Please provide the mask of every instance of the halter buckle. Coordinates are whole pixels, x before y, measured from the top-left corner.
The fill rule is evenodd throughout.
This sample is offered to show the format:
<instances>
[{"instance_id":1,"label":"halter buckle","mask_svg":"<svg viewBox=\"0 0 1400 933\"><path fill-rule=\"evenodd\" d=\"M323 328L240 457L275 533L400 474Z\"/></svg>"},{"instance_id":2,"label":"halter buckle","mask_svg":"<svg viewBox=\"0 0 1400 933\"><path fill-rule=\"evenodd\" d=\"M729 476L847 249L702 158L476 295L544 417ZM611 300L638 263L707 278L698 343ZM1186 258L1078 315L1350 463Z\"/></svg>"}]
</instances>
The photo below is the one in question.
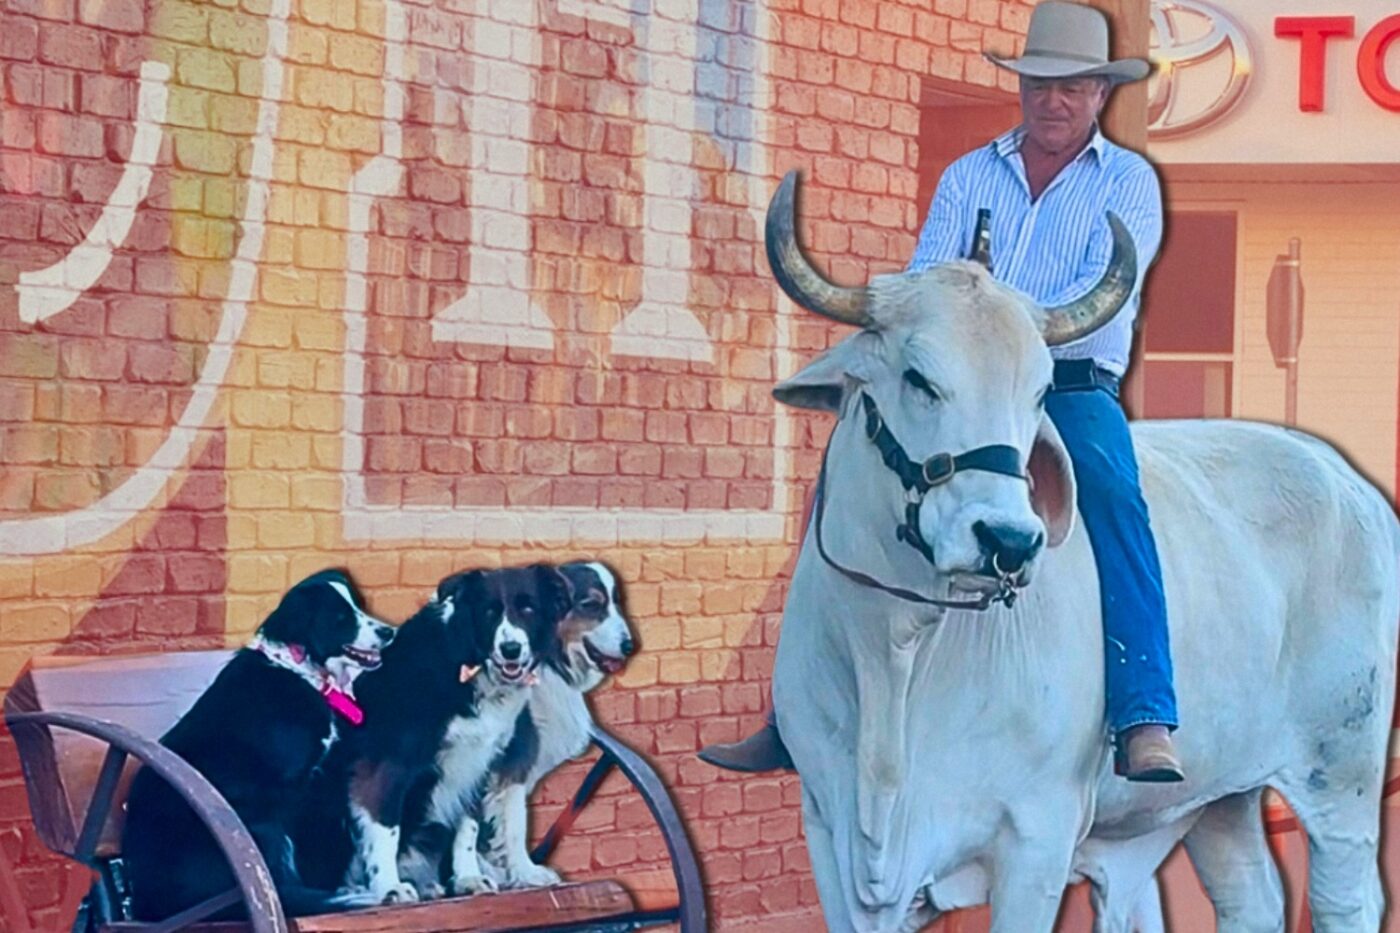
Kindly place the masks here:
<instances>
[{"instance_id":1,"label":"halter buckle","mask_svg":"<svg viewBox=\"0 0 1400 933\"><path fill-rule=\"evenodd\" d=\"M931 487L937 486L951 479L955 473L956 469L953 456L945 452L933 455L921 464L921 472L924 482Z\"/></svg>"}]
</instances>

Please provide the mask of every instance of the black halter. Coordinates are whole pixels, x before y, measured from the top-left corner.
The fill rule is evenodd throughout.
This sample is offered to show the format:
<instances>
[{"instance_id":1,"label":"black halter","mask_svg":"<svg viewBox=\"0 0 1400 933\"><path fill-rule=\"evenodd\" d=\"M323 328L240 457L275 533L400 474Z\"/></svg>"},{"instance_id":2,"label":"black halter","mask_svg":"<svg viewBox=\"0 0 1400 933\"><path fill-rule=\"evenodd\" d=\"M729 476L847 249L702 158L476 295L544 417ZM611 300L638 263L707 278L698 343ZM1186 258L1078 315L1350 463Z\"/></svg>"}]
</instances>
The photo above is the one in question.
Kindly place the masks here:
<instances>
[{"instance_id":1,"label":"black halter","mask_svg":"<svg viewBox=\"0 0 1400 933\"><path fill-rule=\"evenodd\" d=\"M896 537L914 548L931 564L936 563L932 549L919 530L919 514L925 497L931 489L949 481L959 472L978 470L1027 480L1017 449L1007 445L986 445L957 455L938 453L921 462L911 459L884 422L873 399L863 392L861 398L866 418L866 436L877 448L885 465L898 476L906 491L917 491L919 497L906 505L906 521L896 527ZM948 608L985 610L994 603L1003 602L1008 608L1013 605L1017 594L1011 575L1003 575L995 592L990 592L975 600L942 600L885 584L868 575L837 564L825 550L821 528L825 503L826 458L824 454L814 506L815 535L819 554L827 564L848 578L864 586L874 587L904 600Z\"/></svg>"},{"instance_id":2,"label":"black halter","mask_svg":"<svg viewBox=\"0 0 1400 933\"><path fill-rule=\"evenodd\" d=\"M1020 465L1020 452L1010 445L986 445L955 456L947 453L938 453L921 462L912 460L889 430L878 410L875 402L867 393L861 393L861 399L866 416L866 435L878 449L886 466L897 474L906 490L917 489L921 497L934 487L945 483L960 471L978 470L1000 474L1024 480L1026 476Z\"/></svg>"}]
</instances>

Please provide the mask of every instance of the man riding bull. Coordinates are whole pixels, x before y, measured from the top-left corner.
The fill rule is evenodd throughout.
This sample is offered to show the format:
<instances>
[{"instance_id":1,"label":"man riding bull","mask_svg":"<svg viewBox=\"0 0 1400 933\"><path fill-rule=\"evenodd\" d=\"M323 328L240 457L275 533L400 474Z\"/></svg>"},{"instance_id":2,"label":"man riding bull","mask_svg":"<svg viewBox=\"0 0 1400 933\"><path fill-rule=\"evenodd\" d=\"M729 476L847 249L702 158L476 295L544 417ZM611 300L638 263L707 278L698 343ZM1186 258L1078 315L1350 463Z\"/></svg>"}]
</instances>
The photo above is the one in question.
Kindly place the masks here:
<instances>
[{"instance_id":1,"label":"man riding bull","mask_svg":"<svg viewBox=\"0 0 1400 933\"><path fill-rule=\"evenodd\" d=\"M1175 782L1184 777L1169 734L1177 725L1162 578L1127 422L1118 400L1118 386L1127 366L1143 277L1161 244L1162 216L1159 179L1143 156L1107 141L1096 125L1112 87L1146 77L1150 66L1142 59L1108 60L1108 23L1099 11L1072 3L1045 0L1033 11L1023 55L1018 60L987 56L995 64L1020 75L1021 125L955 161L943 174L908 270L913 271L972 254L979 211L990 210L990 268L997 279L1024 292L1042 306L1060 305L1089 291L1108 267L1113 242L1105 214L1116 213L1132 235L1138 258L1138 279L1128 300L1106 326L1084 338L1052 349L1056 370L1046 409L1068 449L1078 485L1077 505L1086 525L1099 575L1104 632L1108 723L1118 750L1119 771L1132 781ZM709 746L699 754L704 761L737 771L761 771L792 766L771 714L764 728L740 743ZM1007 542L993 542L1004 554Z\"/></svg>"}]
</instances>

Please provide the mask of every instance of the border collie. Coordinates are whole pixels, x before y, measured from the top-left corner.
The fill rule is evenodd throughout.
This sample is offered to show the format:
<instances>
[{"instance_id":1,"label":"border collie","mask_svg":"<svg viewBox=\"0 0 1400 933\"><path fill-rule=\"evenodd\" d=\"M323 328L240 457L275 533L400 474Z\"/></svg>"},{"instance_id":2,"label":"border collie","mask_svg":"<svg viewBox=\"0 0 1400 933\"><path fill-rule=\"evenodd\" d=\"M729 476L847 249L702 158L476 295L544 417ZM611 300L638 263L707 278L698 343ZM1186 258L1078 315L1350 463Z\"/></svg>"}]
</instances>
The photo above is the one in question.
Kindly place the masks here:
<instances>
[{"instance_id":1,"label":"border collie","mask_svg":"<svg viewBox=\"0 0 1400 933\"><path fill-rule=\"evenodd\" d=\"M435 598L401 626L379 669L361 678L356 691L366 723L332 752L297 828L303 876L323 885L368 889L383 903L441 896L436 867L457 823L461 782L479 782L492 757L508 737L509 727L525 701L539 656L548 651L548 637L562 609L564 582L551 567L477 571L452 575L441 582ZM486 758L478 768L471 760L477 756Z\"/></svg>"},{"instance_id":2,"label":"border collie","mask_svg":"<svg viewBox=\"0 0 1400 933\"><path fill-rule=\"evenodd\" d=\"M238 650L192 707L160 740L209 779L246 825L267 862L285 912L293 916L321 913L367 905L371 900L361 892L335 893L307 886L296 870L291 835L293 820L308 792L313 774L339 736L350 733L359 714L351 688L358 675L379 665L381 649L393 639L394 629L364 613L363 604L345 573L328 569L295 585L261 626L248 646ZM161 920L224 892L236 883L224 856L205 826L175 790L151 770L137 772L128 800L122 850L138 919Z\"/></svg>"},{"instance_id":3,"label":"border collie","mask_svg":"<svg viewBox=\"0 0 1400 933\"><path fill-rule=\"evenodd\" d=\"M526 568L499 570L488 576L478 609L497 622L495 647L476 679L482 697L474 716L457 716L450 724L430 776L415 790L410 831L399 857L400 872L425 898L442 895L443 857L450 850L450 886L453 894L470 894L494 891L497 887L478 854L479 825L475 816L491 766L507 745L538 681L537 667L558 652L558 627L571 605L567 579L554 567L541 564Z\"/></svg>"},{"instance_id":4,"label":"border collie","mask_svg":"<svg viewBox=\"0 0 1400 933\"><path fill-rule=\"evenodd\" d=\"M557 766L583 753L589 745L592 719L583 694L620 669L634 650L634 640L621 603L615 575L601 562L565 564L559 568L570 586L571 607L559 625L559 649L542 672L525 710L519 715L512 740L494 763L481 809L490 837L483 840L486 860L501 887L543 886L558 883L561 877L547 866L534 863L529 856L527 800L535 785Z\"/></svg>"}]
</instances>

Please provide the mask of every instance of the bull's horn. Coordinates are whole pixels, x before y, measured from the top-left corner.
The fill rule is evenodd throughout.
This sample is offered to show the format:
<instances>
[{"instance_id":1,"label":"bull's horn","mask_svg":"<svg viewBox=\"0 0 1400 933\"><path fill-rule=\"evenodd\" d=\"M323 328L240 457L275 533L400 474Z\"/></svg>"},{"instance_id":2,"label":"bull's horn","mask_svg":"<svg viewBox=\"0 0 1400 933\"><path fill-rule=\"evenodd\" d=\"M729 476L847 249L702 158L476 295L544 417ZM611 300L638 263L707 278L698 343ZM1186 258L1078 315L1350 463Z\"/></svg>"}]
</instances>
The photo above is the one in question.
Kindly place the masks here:
<instances>
[{"instance_id":1,"label":"bull's horn","mask_svg":"<svg viewBox=\"0 0 1400 933\"><path fill-rule=\"evenodd\" d=\"M797 171L791 171L786 174L770 202L767 213L765 237L768 260L777 282L790 299L801 307L837 321L861 327L870 327L874 321L868 311L869 291L866 287L849 288L833 285L812 267L798 245L795 230L795 190L797 183Z\"/></svg>"},{"instance_id":2,"label":"bull's horn","mask_svg":"<svg viewBox=\"0 0 1400 933\"><path fill-rule=\"evenodd\" d=\"M1046 343L1051 346L1061 345L1086 336L1105 324L1117 313L1132 292L1137 273L1136 250L1131 236L1126 227L1116 214L1109 212L1107 218L1113 237L1113 248L1107 269L1092 290L1080 298L1060 307L1047 309L1043 335Z\"/></svg>"}]
</instances>

